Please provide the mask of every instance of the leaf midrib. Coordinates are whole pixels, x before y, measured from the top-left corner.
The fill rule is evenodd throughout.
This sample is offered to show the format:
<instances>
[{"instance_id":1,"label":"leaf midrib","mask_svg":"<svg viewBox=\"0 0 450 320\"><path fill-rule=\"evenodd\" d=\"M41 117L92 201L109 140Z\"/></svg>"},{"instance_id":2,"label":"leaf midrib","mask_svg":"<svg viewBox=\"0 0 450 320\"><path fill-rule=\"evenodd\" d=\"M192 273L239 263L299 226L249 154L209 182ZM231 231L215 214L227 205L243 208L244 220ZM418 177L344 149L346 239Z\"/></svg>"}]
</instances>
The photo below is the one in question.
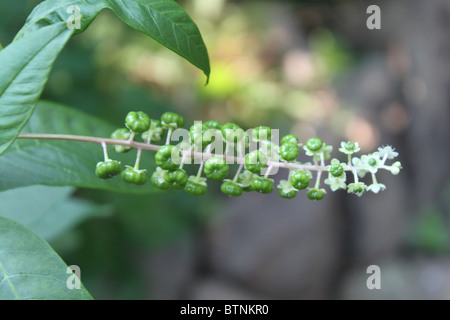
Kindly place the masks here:
<instances>
[{"instance_id":1,"label":"leaf midrib","mask_svg":"<svg viewBox=\"0 0 450 320\"><path fill-rule=\"evenodd\" d=\"M62 32L66 31L67 30L63 29L48 41L42 46L41 46L39 50L37 50L35 54L33 54L31 58L24 64L22 68L19 68L19 70L14 76L11 80L6 86L4 90L0 94L0 99L19 75L30 63L38 54L42 52L42 51L48 44L59 36Z\"/></svg>"},{"instance_id":2,"label":"leaf midrib","mask_svg":"<svg viewBox=\"0 0 450 320\"><path fill-rule=\"evenodd\" d=\"M18 300L22 300L22 299L17 292L14 286L10 280L9 276L6 272L6 271L3 266L3 265L0 260L0 270L3 274L6 281L10 287L13 293Z\"/></svg>"}]
</instances>

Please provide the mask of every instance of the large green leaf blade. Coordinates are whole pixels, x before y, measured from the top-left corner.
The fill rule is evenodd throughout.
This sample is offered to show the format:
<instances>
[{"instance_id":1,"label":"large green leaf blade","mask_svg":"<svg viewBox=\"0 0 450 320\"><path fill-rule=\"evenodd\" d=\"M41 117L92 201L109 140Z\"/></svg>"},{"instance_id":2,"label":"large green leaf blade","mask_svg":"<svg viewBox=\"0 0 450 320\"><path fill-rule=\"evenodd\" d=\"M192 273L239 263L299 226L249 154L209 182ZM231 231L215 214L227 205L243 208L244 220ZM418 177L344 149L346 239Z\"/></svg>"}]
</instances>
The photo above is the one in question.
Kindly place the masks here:
<instances>
[{"instance_id":1,"label":"large green leaf blade","mask_svg":"<svg viewBox=\"0 0 450 320\"><path fill-rule=\"evenodd\" d=\"M133 0L129 1L117 0L105 0L109 8L113 10L120 19L135 29L139 30L151 37L166 47L183 57L197 67L202 70L209 80L210 68L208 53L197 25L193 22L187 13L175 2L171 0Z\"/></svg>"},{"instance_id":2,"label":"large green leaf blade","mask_svg":"<svg viewBox=\"0 0 450 320\"><path fill-rule=\"evenodd\" d=\"M98 161L103 161L103 152L100 144L83 142L18 139L13 145L0 159L0 191L37 184L52 186L70 186L100 189L125 193L146 193L158 190L149 183L143 186L130 185L122 181L119 175L106 181L95 176L95 167ZM37 106L35 111L28 124L24 127L23 132L38 133L70 134L103 137L108 137L117 128L104 121L74 109L50 102L40 101ZM121 161L123 165L133 165L136 157L136 151L132 150L127 155L118 154L110 147L110 157ZM143 152L141 163L141 167L147 169L151 172L155 169L153 152Z\"/></svg>"},{"instance_id":3,"label":"large green leaf blade","mask_svg":"<svg viewBox=\"0 0 450 320\"><path fill-rule=\"evenodd\" d=\"M1 65L0 72L0 155L4 153L11 145L31 115L47 80L50 71L56 58L73 32L67 29L66 24L60 23L36 31L36 33L30 34L15 42L0 51L0 61Z\"/></svg>"},{"instance_id":4,"label":"large green leaf blade","mask_svg":"<svg viewBox=\"0 0 450 320\"><path fill-rule=\"evenodd\" d=\"M72 275L67 273L67 266L62 260L45 241L28 228L18 223L0 216L0 300L7 300L87 300L92 298L88 292L82 285L80 289L69 289L67 285L68 277Z\"/></svg>"},{"instance_id":5,"label":"large green leaf blade","mask_svg":"<svg viewBox=\"0 0 450 320\"><path fill-rule=\"evenodd\" d=\"M18 38L52 24L66 22L71 19L72 14L66 11L71 6L79 6L82 17L80 29L74 31L77 33L83 32L103 8L109 8L124 22L147 35L185 59L204 72L208 80L210 73L210 66L208 53L199 29L186 12L174 0L56 0L47 0L37 5L28 18L25 24L16 37Z\"/></svg>"},{"instance_id":6,"label":"large green leaf blade","mask_svg":"<svg viewBox=\"0 0 450 320\"><path fill-rule=\"evenodd\" d=\"M109 207L95 204L86 200L73 198L71 196L75 189L71 187L49 187L37 185L0 192L0 216L16 221L30 228L45 240L49 241L86 219L93 216L103 216L108 213Z\"/></svg>"}]
</instances>

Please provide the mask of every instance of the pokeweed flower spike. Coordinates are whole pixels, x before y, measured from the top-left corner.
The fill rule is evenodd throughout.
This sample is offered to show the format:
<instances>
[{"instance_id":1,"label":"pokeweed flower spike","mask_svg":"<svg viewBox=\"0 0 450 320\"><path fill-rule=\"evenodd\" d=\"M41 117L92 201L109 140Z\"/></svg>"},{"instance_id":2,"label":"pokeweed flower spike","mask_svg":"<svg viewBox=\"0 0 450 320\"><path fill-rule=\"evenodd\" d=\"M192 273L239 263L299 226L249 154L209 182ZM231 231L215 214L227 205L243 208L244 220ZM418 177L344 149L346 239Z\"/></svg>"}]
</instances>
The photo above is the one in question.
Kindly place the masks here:
<instances>
[{"instance_id":1,"label":"pokeweed flower spike","mask_svg":"<svg viewBox=\"0 0 450 320\"><path fill-rule=\"evenodd\" d=\"M116 152L123 153L135 148L137 152L135 166L126 166L121 175L123 181L141 186L147 182L147 169L140 169L140 161L143 150L157 151L155 155L156 168L150 179L152 185L162 190L183 189L189 194L197 196L204 195L207 191L207 179L222 182L220 189L223 193L235 197L240 196L245 192L271 193L274 189L274 181L270 176L275 169L288 169L288 178L280 180L277 186L279 196L288 199L295 198L300 190L306 190L306 197L315 201L323 199L327 192L322 186L322 181L332 191L345 190L349 193L361 196L366 192L378 193L386 189L385 185L379 182L376 175L380 170L386 170L397 176L403 167L398 160L388 165L388 161L395 159L399 154L390 146L383 146L374 152L358 156L360 149L358 142L344 141L340 143L339 151L344 154L344 160L334 158L327 164L331 158L332 146L325 143L318 137L309 138L305 144L300 143L298 137L292 134L284 135L279 144L272 140L272 129L266 126L260 126L252 129L250 135L234 123L222 124L212 119L203 123L194 123L190 128L188 134L189 139L185 139L176 145L171 145L171 136L174 130L185 126L185 120L181 115L171 112L165 112L160 120L150 119L143 111L133 111L128 113L125 119L125 128L120 128L111 133L111 139L101 140L105 159L97 164L95 172L99 178L107 179L119 174L122 166L119 161L109 159L106 143L113 145ZM189 176L183 168L193 158L201 159L197 175ZM220 137L225 146L225 152L216 152L217 144L212 143ZM239 165L232 179L227 178L231 171L230 167L232 163ZM151 144L162 141L164 131L168 132L163 146ZM140 134L145 143L134 142L136 134ZM239 151L231 158L234 162L229 162L228 153L235 150ZM312 161L298 162L303 156L312 157ZM215 152L211 152L213 144ZM257 148L252 147L256 142ZM299 153L303 148L304 154ZM370 177L362 181L366 176Z\"/></svg>"}]
</instances>

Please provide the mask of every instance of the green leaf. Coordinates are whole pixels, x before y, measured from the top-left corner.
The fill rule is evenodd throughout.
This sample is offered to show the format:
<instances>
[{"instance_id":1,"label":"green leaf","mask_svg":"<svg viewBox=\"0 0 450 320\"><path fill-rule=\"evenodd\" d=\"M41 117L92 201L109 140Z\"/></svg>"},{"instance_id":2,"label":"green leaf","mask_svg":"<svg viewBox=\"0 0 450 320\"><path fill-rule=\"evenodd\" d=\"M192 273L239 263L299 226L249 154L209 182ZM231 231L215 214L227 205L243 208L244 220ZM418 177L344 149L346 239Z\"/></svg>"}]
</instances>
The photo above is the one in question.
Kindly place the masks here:
<instances>
[{"instance_id":1,"label":"green leaf","mask_svg":"<svg viewBox=\"0 0 450 320\"><path fill-rule=\"evenodd\" d=\"M72 198L70 197L75 189L71 187L57 187L35 186L31 186L5 191L0 193L0 215L25 225L30 228L40 236L48 241L53 239L67 230L89 217L96 215L106 215L108 208L107 206L101 206L85 200Z\"/></svg>"},{"instance_id":2,"label":"green leaf","mask_svg":"<svg viewBox=\"0 0 450 320\"><path fill-rule=\"evenodd\" d=\"M12 146L0 159L1 174L0 179L0 190L4 190L38 184L52 186L70 186L92 188L128 193L146 193L158 190L149 183L143 186L130 185L122 181L120 176L105 180L98 178L95 174L96 163L103 160L103 152L100 144L83 142L18 139ZM37 106L36 110L28 123L24 128L23 132L38 133L51 133L83 135L101 137L108 137L117 128L104 121L74 109L49 102L41 101ZM109 147L110 158L120 160L122 164L134 165L137 150L132 150L126 154L116 154L112 147ZM148 169L150 174L154 169L154 153L150 151L142 154L141 167Z\"/></svg>"},{"instance_id":3,"label":"green leaf","mask_svg":"<svg viewBox=\"0 0 450 320\"><path fill-rule=\"evenodd\" d=\"M68 267L46 242L28 228L18 223L2 217L0 217L0 300L60 300L64 299L71 300L87 300L92 298L82 284L80 289L69 289L67 284L68 278L73 276L67 273Z\"/></svg>"},{"instance_id":4,"label":"green leaf","mask_svg":"<svg viewBox=\"0 0 450 320\"><path fill-rule=\"evenodd\" d=\"M203 71L207 78L208 83L210 71L210 65L207 50L198 28L185 11L175 2L171 0L133 0L129 1L117 0L105 0L108 7L113 10L118 17L127 24L151 37L163 45L181 56Z\"/></svg>"},{"instance_id":5,"label":"green leaf","mask_svg":"<svg viewBox=\"0 0 450 320\"><path fill-rule=\"evenodd\" d=\"M30 34L11 44L0 51L0 62L2 67L0 69L0 155L6 151L10 146L31 115L47 80L50 71L58 54L62 49L72 33L63 22L36 31L36 33Z\"/></svg>"},{"instance_id":6,"label":"green leaf","mask_svg":"<svg viewBox=\"0 0 450 320\"><path fill-rule=\"evenodd\" d=\"M124 22L147 35L184 58L204 72L209 80L210 68L208 53L199 30L197 26L183 9L177 3L172 0L68 0L48 0L42 2L32 11L25 24L16 37L17 38L51 24L66 22L74 15L74 11L67 12L69 7L74 5L79 7L82 16L80 30L75 30L78 34L86 29L102 9L109 8Z\"/></svg>"}]
</instances>

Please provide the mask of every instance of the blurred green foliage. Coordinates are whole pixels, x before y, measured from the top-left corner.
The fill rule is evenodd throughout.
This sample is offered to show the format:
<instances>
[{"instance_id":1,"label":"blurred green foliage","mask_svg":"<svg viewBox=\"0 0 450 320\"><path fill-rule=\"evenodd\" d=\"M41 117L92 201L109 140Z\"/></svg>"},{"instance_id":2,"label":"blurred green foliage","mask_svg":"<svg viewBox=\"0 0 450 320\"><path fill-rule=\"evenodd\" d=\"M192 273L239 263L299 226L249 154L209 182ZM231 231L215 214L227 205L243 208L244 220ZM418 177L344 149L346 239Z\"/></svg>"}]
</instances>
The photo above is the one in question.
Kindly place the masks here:
<instances>
[{"instance_id":1,"label":"blurred green foliage","mask_svg":"<svg viewBox=\"0 0 450 320\"><path fill-rule=\"evenodd\" d=\"M441 211L434 207L428 207L420 211L416 223L416 227L413 233L413 243L417 249L430 254L442 254L447 252L450 247L450 236L446 222L446 221Z\"/></svg>"}]
</instances>

